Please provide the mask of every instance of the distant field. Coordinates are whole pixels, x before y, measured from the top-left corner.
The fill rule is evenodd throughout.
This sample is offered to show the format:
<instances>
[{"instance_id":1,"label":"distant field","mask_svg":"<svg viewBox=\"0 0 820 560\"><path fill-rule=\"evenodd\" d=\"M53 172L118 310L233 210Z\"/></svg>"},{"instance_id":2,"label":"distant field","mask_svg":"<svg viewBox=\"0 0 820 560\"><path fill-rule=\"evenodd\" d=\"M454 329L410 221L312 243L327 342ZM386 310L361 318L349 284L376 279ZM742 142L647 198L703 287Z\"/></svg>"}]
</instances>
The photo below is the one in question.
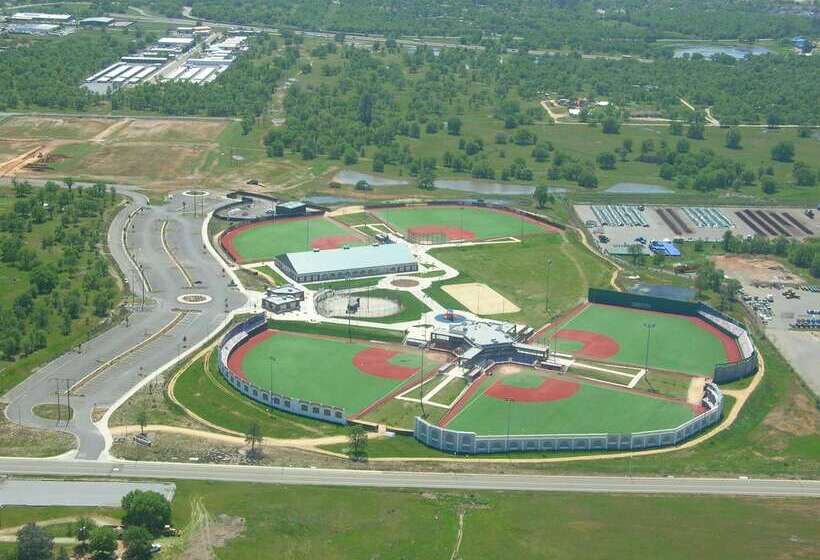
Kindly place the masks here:
<instances>
[{"instance_id":1,"label":"distant field","mask_svg":"<svg viewBox=\"0 0 820 560\"><path fill-rule=\"evenodd\" d=\"M693 411L687 404L654 398L633 392L605 388L601 386L545 377L522 368L521 372L506 376L495 376L485 379L479 390L459 414L446 425L450 429L472 431L484 435L505 435L509 426L509 434L609 433L625 433L670 428L677 426L693 417Z\"/></svg>"},{"instance_id":2,"label":"distant field","mask_svg":"<svg viewBox=\"0 0 820 560\"><path fill-rule=\"evenodd\" d=\"M465 240L528 235L544 233L544 229L518 216L485 208L455 207L420 207L416 208L400 208L379 210L375 212L377 216L403 233L429 234L442 233L450 240Z\"/></svg>"},{"instance_id":3,"label":"distant field","mask_svg":"<svg viewBox=\"0 0 820 560\"><path fill-rule=\"evenodd\" d=\"M52 117L29 116L13 116L0 123L0 138L70 139L75 140L87 140L92 138L97 134L116 123L117 119L94 118Z\"/></svg>"},{"instance_id":4,"label":"distant field","mask_svg":"<svg viewBox=\"0 0 820 560\"><path fill-rule=\"evenodd\" d=\"M247 262L270 260L281 253L305 251L315 248L330 248L343 245L363 245L367 241L352 230L347 229L326 218L311 218L309 219L294 219L243 226L224 235L221 243L236 261Z\"/></svg>"}]
</instances>

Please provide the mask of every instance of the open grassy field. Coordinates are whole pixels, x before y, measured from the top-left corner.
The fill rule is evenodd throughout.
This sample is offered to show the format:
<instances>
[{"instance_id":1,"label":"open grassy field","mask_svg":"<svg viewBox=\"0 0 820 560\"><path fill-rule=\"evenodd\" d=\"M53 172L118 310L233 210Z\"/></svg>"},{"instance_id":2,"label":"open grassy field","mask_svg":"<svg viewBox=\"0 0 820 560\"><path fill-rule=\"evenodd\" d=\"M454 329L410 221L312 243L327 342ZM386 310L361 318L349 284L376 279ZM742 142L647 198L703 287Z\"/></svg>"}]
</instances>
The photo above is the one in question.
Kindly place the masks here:
<instances>
[{"instance_id":1,"label":"open grassy field","mask_svg":"<svg viewBox=\"0 0 820 560\"><path fill-rule=\"evenodd\" d=\"M654 324L650 337L648 363L650 368L702 375L712 374L715 365L730 361L722 339L691 318L680 315L658 313L605 305L591 304L569 320L544 334L541 342L557 341L560 352L578 353L577 356L643 366L647 359L647 324ZM588 338L591 342L583 348L569 345ZM697 348L696 352L686 351L687 348ZM726 344L734 344L727 339Z\"/></svg>"},{"instance_id":2,"label":"open grassy field","mask_svg":"<svg viewBox=\"0 0 820 560\"><path fill-rule=\"evenodd\" d=\"M440 288L444 285L471 282L478 282L486 284L519 307L521 311L515 313L493 316L498 319L523 322L535 327L545 324L547 319L578 304L585 298L589 287L604 287L608 285L611 269L607 263L591 253L570 236L565 239L557 235L535 235L517 243L435 249L430 254L460 271L459 277L436 283L426 292L443 305L455 309L463 309L462 305ZM547 275L547 258L552 260L550 268L549 315L546 309Z\"/></svg>"},{"instance_id":3,"label":"open grassy field","mask_svg":"<svg viewBox=\"0 0 820 560\"><path fill-rule=\"evenodd\" d=\"M349 230L326 218L312 218L308 219L294 219L250 225L233 230L224 235L221 243L231 255L243 262L270 260L277 255L288 252L308 251L312 248L331 248L344 245L362 245L367 241L353 230Z\"/></svg>"},{"instance_id":4,"label":"open grassy field","mask_svg":"<svg viewBox=\"0 0 820 560\"><path fill-rule=\"evenodd\" d=\"M303 336L266 331L241 347L231 358L230 363L234 371L243 373L247 379L263 389L273 388L273 392L296 398L342 407L350 414L361 410L399 386L418 373L421 358L419 354L399 347L389 348L356 342ZM426 362L428 367L435 367L439 364L431 358ZM321 360L305 360L311 356L322 356Z\"/></svg>"},{"instance_id":5,"label":"open grassy field","mask_svg":"<svg viewBox=\"0 0 820 560\"><path fill-rule=\"evenodd\" d=\"M518 216L485 208L457 207L411 207L407 208L391 208L375 211L376 215L399 231L405 233L418 233L422 235L442 231L448 238L466 240L514 236L519 237L544 233L544 229Z\"/></svg>"},{"instance_id":6,"label":"open grassy field","mask_svg":"<svg viewBox=\"0 0 820 560\"><path fill-rule=\"evenodd\" d=\"M221 532L220 515L243 519L244 530L212 550L215 558L242 560L258 559L260 549L276 548L278 557L291 560L321 557L329 560L358 558L409 559L448 558L499 558L511 555L522 560L572 557L597 558L630 557L638 547L645 556L675 560L696 557L704 560L790 558L809 558L817 549L816 521L818 514L817 500L736 498L695 496L572 494L552 493L429 491L359 488L327 488L212 482L178 481L172 509L174 526L187 529L181 541L163 540L163 549L186 550L186 545L204 537L196 523L199 513L207 512L211 531ZM5 507L4 526L17 526L29 520L43 521L67 516L96 515L118 517L122 512L110 509Z\"/></svg>"},{"instance_id":7,"label":"open grassy field","mask_svg":"<svg viewBox=\"0 0 820 560\"><path fill-rule=\"evenodd\" d=\"M447 424L448 428L474 432L484 435L505 435L509 425L509 434L608 433L625 433L672 428L694 417L692 409L683 403L654 398L636 393L589 384L548 378L522 368L520 372L502 377L496 376L484 380L483 384L458 415ZM535 399L530 402L518 399L530 399Z\"/></svg>"}]
</instances>

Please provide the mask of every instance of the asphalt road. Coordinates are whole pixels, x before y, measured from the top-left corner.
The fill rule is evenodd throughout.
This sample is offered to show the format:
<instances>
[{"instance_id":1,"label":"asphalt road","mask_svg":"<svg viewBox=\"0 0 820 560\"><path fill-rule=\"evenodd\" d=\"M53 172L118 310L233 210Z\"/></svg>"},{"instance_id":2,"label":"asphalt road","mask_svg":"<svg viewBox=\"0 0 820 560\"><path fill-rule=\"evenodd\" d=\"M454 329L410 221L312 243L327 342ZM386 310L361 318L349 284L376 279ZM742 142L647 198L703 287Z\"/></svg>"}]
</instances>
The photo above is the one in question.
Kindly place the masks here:
<instances>
[{"instance_id":1,"label":"asphalt road","mask_svg":"<svg viewBox=\"0 0 820 560\"><path fill-rule=\"evenodd\" d=\"M93 422L92 415L95 409L106 409L146 376L173 360L192 345L202 341L217 328L229 312L242 306L246 299L237 289L228 287L229 280L218 263L204 250L201 237L202 215L223 201L215 197L204 197L204 211L195 216L192 211L194 198L178 194L169 202L161 206L150 206L146 197L130 187L119 185L117 190L132 201L115 216L108 234L108 245L112 256L128 282L136 287L137 297L129 302L130 318L81 345L80 351L72 351L45 365L1 399L7 403L6 416L12 421L31 427L69 432L78 438L77 459L98 459L105 450L106 440ZM39 418L31 410L36 404L57 402L58 380L64 393L67 379L72 388L70 401L75 416L67 424ZM191 293L202 294L212 298L207 304L182 304L177 297ZM123 228L127 229L126 248L123 241ZM146 303L141 303L144 290ZM65 394L60 397L65 404Z\"/></svg>"},{"instance_id":2,"label":"asphalt road","mask_svg":"<svg viewBox=\"0 0 820 560\"><path fill-rule=\"evenodd\" d=\"M746 496L820 498L820 481L729 479L647 478L571 476L509 475L411 472L389 472L366 470L343 470L166 463L149 463L86 461L56 461L44 459L0 459L0 472L9 475L55 475L63 477L90 476L118 479L209 480L255 483L298 485L399 488L574 492L608 493L741 495Z\"/></svg>"}]
</instances>

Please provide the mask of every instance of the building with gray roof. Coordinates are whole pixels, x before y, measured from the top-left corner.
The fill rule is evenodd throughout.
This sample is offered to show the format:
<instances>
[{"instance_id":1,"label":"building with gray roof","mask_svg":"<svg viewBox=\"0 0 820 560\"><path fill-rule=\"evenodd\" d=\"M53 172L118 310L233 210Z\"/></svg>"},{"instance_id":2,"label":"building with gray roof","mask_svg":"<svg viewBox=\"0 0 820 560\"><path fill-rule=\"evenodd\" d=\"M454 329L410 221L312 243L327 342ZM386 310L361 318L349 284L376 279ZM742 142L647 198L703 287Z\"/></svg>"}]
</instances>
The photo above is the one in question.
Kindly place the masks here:
<instances>
[{"instance_id":1,"label":"building with gray roof","mask_svg":"<svg viewBox=\"0 0 820 560\"><path fill-rule=\"evenodd\" d=\"M284 254L276 257L277 266L288 276L300 283L332 280L418 271L418 264L407 246L403 244L386 244L357 247L347 247L339 249L319 250Z\"/></svg>"}]
</instances>

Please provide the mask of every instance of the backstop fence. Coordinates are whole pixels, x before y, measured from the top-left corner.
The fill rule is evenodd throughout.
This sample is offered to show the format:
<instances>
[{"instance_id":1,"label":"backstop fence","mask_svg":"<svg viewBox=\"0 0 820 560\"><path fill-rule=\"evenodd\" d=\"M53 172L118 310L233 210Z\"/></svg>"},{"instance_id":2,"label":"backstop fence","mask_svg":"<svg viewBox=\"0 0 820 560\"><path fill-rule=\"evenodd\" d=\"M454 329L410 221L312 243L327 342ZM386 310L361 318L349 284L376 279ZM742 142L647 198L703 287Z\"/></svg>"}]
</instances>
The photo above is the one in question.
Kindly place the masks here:
<instances>
[{"instance_id":1,"label":"backstop fence","mask_svg":"<svg viewBox=\"0 0 820 560\"><path fill-rule=\"evenodd\" d=\"M253 336L266 328L267 319L265 314L258 314L236 325L228 331L220 343L218 364L219 370L224 379L236 390L247 397L265 406L297 415L343 425L347 424L347 418L344 409L311 401L304 400L276 393L261 388L249 382L244 376L238 375L229 368L229 359L232 353Z\"/></svg>"},{"instance_id":2,"label":"backstop fence","mask_svg":"<svg viewBox=\"0 0 820 560\"><path fill-rule=\"evenodd\" d=\"M704 320L735 340L741 352L741 357L738 361L716 364L713 373L713 382L720 384L728 383L752 375L757 371L758 361L757 353L746 326L705 303L669 299L633 293L591 288L588 293L588 302L593 303L606 304L639 309L692 316Z\"/></svg>"},{"instance_id":3,"label":"backstop fence","mask_svg":"<svg viewBox=\"0 0 820 560\"><path fill-rule=\"evenodd\" d=\"M629 433L525 435L481 435L471 432L452 430L432 424L416 416L414 435L415 439L428 446L442 451L459 454L484 454L531 451L618 451L639 450L677 445L717 423L721 419L723 411L723 396L717 384L707 383L705 387L703 403L707 410L694 418L672 429Z\"/></svg>"}]
</instances>

